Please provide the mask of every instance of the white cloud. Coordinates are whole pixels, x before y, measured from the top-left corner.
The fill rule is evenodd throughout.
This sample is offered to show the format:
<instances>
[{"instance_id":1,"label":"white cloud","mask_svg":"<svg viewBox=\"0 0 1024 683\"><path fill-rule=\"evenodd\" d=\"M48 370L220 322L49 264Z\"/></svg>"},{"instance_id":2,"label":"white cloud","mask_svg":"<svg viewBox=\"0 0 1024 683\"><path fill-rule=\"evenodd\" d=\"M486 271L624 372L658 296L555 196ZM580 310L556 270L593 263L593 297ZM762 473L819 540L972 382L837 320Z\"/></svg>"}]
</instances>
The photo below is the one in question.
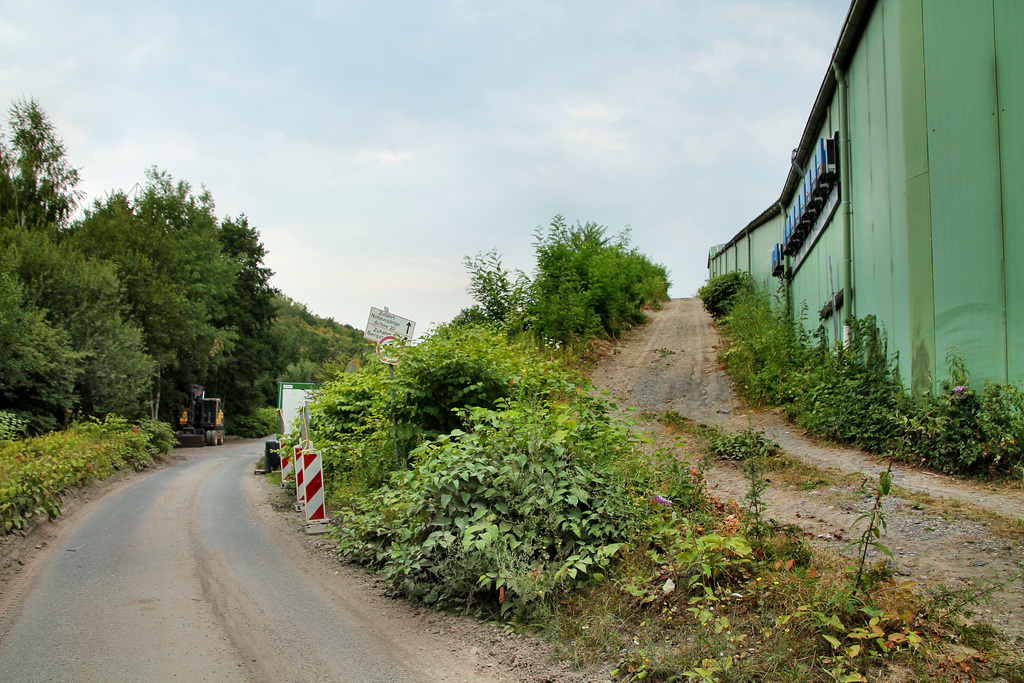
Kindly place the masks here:
<instances>
[{"instance_id":1,"label":"white cloud","mask_svg":"<svg viewBox=\"0 0 1024 683\"><path fill-rule=\"evenodd\" d=\"M29 4L0 0L0 101L36 96L62 134L90 198L143 180L143 170L153 164L213 193L220 215L246 214L263 233L276 285L317 312L360 327L370 305L387 305L401 315L425 322L447 318L469 303L461 257L495 247L506 255L506 266L531 269L531 232L560 212L569 220L594 220L616 231L632 224L634 244L673 270L674 295L692 294L704 279L707 247L726 240L774 200L845 15L847 0L632 2L561 0L417 3L398 0L382 3L326 2L289 6L255 1L242 6L200 3L49 2Z\"/></svg>"}]
</instances>

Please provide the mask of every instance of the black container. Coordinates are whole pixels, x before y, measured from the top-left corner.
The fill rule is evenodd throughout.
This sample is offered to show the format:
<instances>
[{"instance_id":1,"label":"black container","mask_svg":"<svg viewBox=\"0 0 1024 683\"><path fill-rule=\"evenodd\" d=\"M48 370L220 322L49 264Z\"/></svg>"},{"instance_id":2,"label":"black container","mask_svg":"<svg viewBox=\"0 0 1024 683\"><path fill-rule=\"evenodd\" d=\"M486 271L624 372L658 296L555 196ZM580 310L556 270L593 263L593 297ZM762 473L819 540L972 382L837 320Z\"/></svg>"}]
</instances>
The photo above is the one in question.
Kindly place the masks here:
<instances>
[{"instance_id":1,"label":"black container","mask_svg":"<svg viewBox=\"0 0 1024 683\"><path fill-rule=\"evenodd\" d=\"M280 469L281 464L279 452L277 452L280 447L279 442L272 440L265 442L264 472L272 472Z\"/></svg>"}]
</instances>

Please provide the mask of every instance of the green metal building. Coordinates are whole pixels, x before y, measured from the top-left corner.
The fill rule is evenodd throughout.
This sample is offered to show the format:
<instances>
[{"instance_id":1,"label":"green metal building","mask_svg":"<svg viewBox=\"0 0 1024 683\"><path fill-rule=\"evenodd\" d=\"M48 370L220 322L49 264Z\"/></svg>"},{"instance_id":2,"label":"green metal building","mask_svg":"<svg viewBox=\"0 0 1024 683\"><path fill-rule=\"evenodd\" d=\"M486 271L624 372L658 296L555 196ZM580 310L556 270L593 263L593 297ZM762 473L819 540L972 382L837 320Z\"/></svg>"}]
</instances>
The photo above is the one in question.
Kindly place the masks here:
<instances>
[{"instance_id":1,"label":"green metal building","mask_svg":"<svg viewBox=\"0 0 1024 683\"><path fill-rule=\"evenodd\" d=\"M1024 382L1024 0L854 0L791 164L791 170L778 200L725 244L710 249L709 270L712 276L736 270L748 271L756 281L784 287L798 315L806 306L808 327L822 323L830 335L843 336L842 320L874 315L887 336L890 352L897 352L901 374L915 393L935 390L948 375L946 355L953 348L962 355L974 381Z\"/></svg>"}]
</instances>

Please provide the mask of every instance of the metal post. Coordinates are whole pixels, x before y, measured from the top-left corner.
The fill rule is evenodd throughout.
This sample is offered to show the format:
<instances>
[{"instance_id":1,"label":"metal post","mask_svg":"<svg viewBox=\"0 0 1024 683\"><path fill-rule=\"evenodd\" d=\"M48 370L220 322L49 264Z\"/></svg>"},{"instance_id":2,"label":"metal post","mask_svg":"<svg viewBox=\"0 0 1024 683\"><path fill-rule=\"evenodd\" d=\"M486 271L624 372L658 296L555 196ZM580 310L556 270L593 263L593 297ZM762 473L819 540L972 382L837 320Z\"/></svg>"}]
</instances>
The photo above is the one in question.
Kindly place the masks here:
<instances>
[{"instance_id":1,"label":"metal post","mask_svg":"<svg viewBox=\"0 0 1024 683\"><path fill-rule=\"evenodd\" d=\"M398 439L398 432L397 417L395 411L395 394L393 381L389 387L390 393L394 447L394 453L396 470L401 468L400 459ZM389 363L389 379L394 380L394 365Z\"/></svg>"}]
</instances>

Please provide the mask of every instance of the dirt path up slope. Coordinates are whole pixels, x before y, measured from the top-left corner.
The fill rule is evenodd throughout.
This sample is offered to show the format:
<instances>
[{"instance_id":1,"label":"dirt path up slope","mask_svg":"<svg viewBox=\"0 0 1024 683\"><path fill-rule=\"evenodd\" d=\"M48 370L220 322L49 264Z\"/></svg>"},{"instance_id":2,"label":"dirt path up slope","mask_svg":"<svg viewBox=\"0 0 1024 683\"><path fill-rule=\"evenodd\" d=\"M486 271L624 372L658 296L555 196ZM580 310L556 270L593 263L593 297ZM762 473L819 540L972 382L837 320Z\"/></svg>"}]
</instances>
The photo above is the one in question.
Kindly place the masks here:
<instances>
[{"instance_id":1,"label":"dirt path up slope","mask_svg":"<svg viewBox=\"0 0 1024 683\"><path fill-rule=\"evenodd\" d=\"M699 299L676 299L650 314L648 324L629 333L591 374L596 388L609 392L623 406L660 413L670 410L734 433L750 426L764 431L791 455L821 469L834 471L840 485L807 489L772 484L766 493L767 516L802 527L814 543L840 551L847 545L855 519L871 508L878 473L884 469L877 456L853 449L825 446L804 435L776 411L747 411L734 393L733 384L716 359L723 343ZM893 469L893 482L902 489L950 501L941 506L927 506L891 496L884 507L889 526L885 544L895 553L895 572L927 585L970 590L1020 574L1024 556L1024 539L996 535L965 511L968 504L1006 518L1024 520L1024 493L1006 486L990 486L896 464ZM1024 633L1024 591L1019 580L991 593L988 605L979 608L984 618L1017 639ZM717 498L742 500L748 486L736 464L722 461L707 474ZM656 439L661 428L649 425ZM957 505L964 506L965 514L958 514ZM672 445L665 437L660 445Z\"/></svg>"},{"instance_id":2,"label":"dirt path up slope","mask_svg":"<svg viewBox=\"0 0 1024 683\"><path fill-rule=\"evenodd\" d=\"M763 430L790 454L818 467L838 469L847 474L860 473L874 481L884 468L877 456L850 448L825 446L803 435L781 415L773 411L744 411L734 392L733 384L716 359L723 342L698 298L672 300L659 311L653 311L646 326L636 329L622 339L616 353L606 358L591 376L596 386L611 393L624 404L646 410L659 412L670 410L704 423L714 423L729 431L739 431L751 426ZM1024 519L1024 493L1001 487L987 487L970 481L896 464L893 468L893 483L909 491L963 501L1004 516Z\"/></svg>"}]
</instances>

